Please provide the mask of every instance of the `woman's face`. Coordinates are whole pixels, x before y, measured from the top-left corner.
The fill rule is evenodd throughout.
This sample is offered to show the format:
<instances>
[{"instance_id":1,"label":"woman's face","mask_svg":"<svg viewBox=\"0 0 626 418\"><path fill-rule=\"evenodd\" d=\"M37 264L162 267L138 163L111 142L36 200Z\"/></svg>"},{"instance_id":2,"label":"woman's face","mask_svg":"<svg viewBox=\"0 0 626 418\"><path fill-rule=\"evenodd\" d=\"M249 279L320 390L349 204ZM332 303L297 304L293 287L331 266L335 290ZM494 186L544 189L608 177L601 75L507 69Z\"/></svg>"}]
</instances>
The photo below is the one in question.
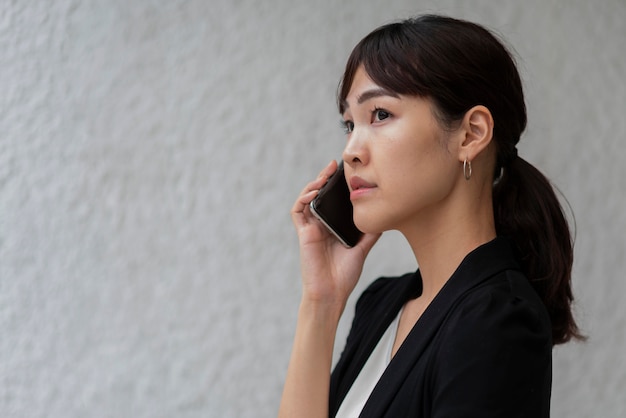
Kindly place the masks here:
<instances>
[{"instance_id":1,"label":"woman's face","mask_svg":"<svg viewBox=\"0 0 626 418\"><path fill-rule=\"evenodd\" d=\"M362 67L357 71L345 102L343 118L347 134L347 142L343 155L346 179L350 188L356 226L366 232L379 232L395 229L402 231L415 225L416 220L435 221L442 210L446 210L447 200L460 176L459 163L456 154L449 149L452 132L444 131L434 117L430 101L419 97L397 95L375 84Z\"/></svg>"}]
</instances>

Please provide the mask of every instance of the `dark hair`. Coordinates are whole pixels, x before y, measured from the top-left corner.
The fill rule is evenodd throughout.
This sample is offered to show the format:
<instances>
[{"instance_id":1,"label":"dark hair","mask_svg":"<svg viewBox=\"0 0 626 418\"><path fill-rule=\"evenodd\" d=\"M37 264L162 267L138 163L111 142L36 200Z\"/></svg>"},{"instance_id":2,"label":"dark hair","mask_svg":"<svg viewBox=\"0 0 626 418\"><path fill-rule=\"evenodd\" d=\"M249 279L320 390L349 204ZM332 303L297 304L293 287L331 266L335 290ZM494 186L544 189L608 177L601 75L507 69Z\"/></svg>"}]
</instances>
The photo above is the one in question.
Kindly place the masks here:
<instances>
[{"instance_id":1,"label":"dark hair","mask_svg":"<svg viewBox=\"0 0 626 418\"><path fill-rule=\"evenodd\" d=\"M493 206L497 234L511 237L522 268L548 310L552 323L553 344L561 344L573 338L585 339L580 333L572 314L571 270L573 261L573 243L566 217L550 182L537 169L517 155L516 145L527 124L526 110L521 79L510 53L492 33L477 24L444 16L426 15L380 27L368 35L356 46L348 60L343 78L338 90L339 113L344 113L344 104L357 69L362 65L369 76L375 83L397 94L424 97L432 101L435 115L442 125L449 128L462 119L467 111L476 105L485 105L492 114L494 122L493 140L496 148L493 195Z\"/></svg>"}]
</instances>

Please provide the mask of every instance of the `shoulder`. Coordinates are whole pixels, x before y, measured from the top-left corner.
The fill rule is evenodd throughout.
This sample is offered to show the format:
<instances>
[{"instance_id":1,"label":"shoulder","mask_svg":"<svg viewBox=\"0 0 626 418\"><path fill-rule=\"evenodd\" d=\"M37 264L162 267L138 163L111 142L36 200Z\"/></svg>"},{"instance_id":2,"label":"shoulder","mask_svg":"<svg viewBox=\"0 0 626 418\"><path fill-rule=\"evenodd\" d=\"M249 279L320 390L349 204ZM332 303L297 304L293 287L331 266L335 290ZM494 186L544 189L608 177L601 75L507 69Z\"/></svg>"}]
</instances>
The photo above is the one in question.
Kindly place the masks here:
<instances>
[{"instance_id":1,"label":"shoulder","mask_svg":"<svg viewBox=\"0 0 626 418\"><path fill-rule=\"evenodd\" d=\"M433 363L434 378L437 403L444 408L450 408L451 399L456 399L456 405L471 409L477 407L482 411L544 411L549 404L551 377L551 356L552 348L550 320L543 304L523 274L512 269L499 273L464 294L450 311L440 333ZM463 391L464 395L458 396L459 391Z\"/></svg>"},{"instance_id":2,"label":"shoulder","mask_svg":"<svg viewBox=\"0 0 626 418\"><path fill-rule=\"evenodd\" d=\"M388 307L393 301L405 294L411 293L413 288L417 287L417 273L407 273L400 276L387 276L381 277L372 282L360 295L356 303L356 314L358 315L369 311L378 307L383 308Z\"/></svg>"},{"instance_id":3,"label":"shoulder","mask_svg":"<svg viewBox=\"0 0 626 418\"><path fill-rule=\"evenodd\" d=\"M486 337L492 336L499 339L527 337L534 337L550 344L551 328L549 316L545 307L525 276L521 272L514 270L506 270L496 274L460 297L457 304L451 311L447 323L449 337L460 338L464 333L453 333L449 330L458 327L467 332L483 332L491 330L496 332L488 333Z\"/></svg>"}]
</instances>

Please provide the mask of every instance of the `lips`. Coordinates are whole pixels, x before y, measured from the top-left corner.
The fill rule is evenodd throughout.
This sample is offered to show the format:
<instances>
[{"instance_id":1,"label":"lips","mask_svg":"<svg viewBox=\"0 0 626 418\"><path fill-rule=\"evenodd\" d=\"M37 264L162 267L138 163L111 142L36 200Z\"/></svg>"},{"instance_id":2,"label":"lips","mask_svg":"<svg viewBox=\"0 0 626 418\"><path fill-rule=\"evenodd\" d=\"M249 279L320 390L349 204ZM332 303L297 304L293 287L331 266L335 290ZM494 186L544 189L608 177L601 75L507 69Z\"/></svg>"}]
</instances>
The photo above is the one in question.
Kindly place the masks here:
<instances>
[{"instance_id":1,"label":"lips","mask_svg":"<svg viewBox=\"0 0 626 418\"><path fill-rule=\"evenodd\" d=\"M362 189L370 189L376 187L376 185L372 183L368 182L361 178L357 176L353 176L352 178L351 176L349 183L351 191L356 191Z\"/></svg>"}]
</instances>

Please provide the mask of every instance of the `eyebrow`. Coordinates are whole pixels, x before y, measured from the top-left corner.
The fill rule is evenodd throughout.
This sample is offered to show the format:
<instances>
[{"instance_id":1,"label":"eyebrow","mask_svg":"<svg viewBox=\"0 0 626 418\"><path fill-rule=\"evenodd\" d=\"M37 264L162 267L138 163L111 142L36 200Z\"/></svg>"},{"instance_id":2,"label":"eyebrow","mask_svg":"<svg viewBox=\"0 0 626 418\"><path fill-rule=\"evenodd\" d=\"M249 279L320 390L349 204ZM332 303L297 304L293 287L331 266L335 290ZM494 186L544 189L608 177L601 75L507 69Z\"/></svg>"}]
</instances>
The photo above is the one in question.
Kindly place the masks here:
<instances>
[{"instance_id":1,"label":"eyebrow","mask_svg":"<svg viewBox=\"0 0 626 418\"><path fill-rule=\"evenodd\" d=\"M357 104L361 104L373 98L384 96L388 96L396 98L399 98L399 95L389 90L382 88L374 88L376 89L371 89L364 92L357 97ZM348 103L345 99L341 101L342 109L346 110L350 107Z\"/></svg>"}]
</instances>

